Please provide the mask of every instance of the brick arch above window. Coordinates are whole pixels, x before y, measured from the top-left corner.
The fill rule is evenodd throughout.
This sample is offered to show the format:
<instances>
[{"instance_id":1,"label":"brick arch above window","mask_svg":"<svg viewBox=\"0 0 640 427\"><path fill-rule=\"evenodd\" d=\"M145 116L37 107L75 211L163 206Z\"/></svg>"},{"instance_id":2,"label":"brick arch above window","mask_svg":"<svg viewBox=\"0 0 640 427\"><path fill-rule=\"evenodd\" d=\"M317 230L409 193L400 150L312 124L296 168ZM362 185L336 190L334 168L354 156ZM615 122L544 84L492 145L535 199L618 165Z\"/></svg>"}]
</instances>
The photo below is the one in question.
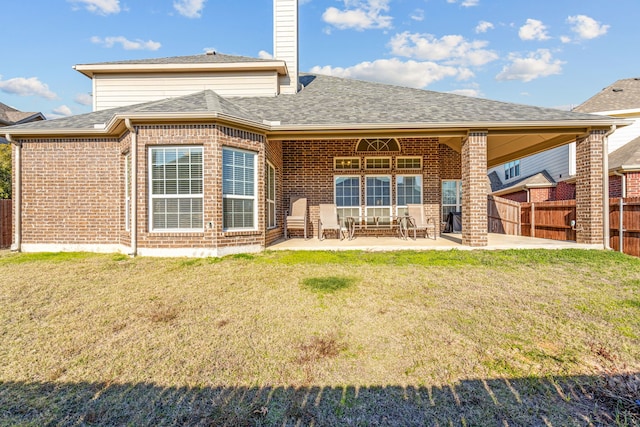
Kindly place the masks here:
<instances>
[{"instance_id":1,"label":"brick arch above window","mask_svg":"<svg viewBox=\"0 0 640 427\"><path fill-rule=\"evenodd\" d=\"M400 152L400 145L395 138L364 138L357 142L356 148L356 152L369 153L384 152L382 153L393 152Z\"/></svg>"}]
</instances>

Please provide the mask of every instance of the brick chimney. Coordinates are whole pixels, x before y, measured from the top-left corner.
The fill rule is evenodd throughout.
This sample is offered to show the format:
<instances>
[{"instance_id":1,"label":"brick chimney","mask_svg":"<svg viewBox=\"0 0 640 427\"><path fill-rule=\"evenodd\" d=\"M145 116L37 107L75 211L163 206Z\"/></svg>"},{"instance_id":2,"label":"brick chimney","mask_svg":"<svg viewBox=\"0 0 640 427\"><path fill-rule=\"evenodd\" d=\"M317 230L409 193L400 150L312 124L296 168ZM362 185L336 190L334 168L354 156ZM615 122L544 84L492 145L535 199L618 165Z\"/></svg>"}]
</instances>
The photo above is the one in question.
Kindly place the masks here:
<instances>
[{"instance_id":1,"label":"brick chimney","mask_svg":"<svg viewBox=\"0 0 640 427\"><path fill-rule=\"evenodd\" d=\"M287 76L279 76L279 83L280 93L285 94L295 94L298 90L298 68L299 64L298 57L298 0L274 0L274 58L280 60L285 60L288 72Z\"/></svg>"}]
</instances>

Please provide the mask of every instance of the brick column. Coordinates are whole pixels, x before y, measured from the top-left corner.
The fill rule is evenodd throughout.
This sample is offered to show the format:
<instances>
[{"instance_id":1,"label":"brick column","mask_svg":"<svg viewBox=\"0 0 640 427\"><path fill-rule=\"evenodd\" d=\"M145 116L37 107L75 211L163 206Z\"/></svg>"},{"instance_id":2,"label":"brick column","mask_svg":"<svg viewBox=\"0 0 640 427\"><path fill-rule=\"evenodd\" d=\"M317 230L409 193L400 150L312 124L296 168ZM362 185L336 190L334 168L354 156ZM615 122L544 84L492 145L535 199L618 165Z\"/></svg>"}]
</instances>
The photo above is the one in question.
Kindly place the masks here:
<instances>
[{"instance_id":1,"label":"brick column","mask_svg":"<svg viewBox=\"0 0 640 427\"><path fill-rule=\"evenodd\" d=\"M603 244L604 235L603 198L603 139L606 131L602 130L593 131L586 137L577 139L576 144L576 234L577 243L598 244Z\"/></svg>"},{"instance_id":2,"label":"brick column","mask_svg":"<svg viewBox=\"0 0 640 427\"><path fill-rule=\"evenodd\" d=\"M463 141L462 152L462 244L475 247L486 246L488 242L487 236L488 232L487 207L488 186L487 175L487 131L475 131L469 133L467 140Z\"/></svg>"}]
</instances>

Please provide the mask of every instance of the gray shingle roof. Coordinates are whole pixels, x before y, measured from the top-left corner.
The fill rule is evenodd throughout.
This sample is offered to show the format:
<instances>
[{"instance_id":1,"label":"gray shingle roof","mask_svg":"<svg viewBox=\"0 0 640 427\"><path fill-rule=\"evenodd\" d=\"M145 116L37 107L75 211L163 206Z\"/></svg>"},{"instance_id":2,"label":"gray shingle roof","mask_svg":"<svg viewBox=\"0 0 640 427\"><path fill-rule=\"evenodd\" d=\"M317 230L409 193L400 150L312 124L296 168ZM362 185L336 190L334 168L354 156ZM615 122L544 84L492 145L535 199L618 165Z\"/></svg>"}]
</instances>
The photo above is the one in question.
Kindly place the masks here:
<instances>
[{"instance_id":1,"label":"gray shingle roof","mask_svg":"<svg viewBox=\"0 0 640 427\"><path fill-rule=\"evenodd\" d=\"M104 62L88 64L83 65L97 65L142 64L196 64L219 63L236 63L259 62L268 62L273 60L249 57L216 53L212 54L204 54L183 56L143 59L139 59L116 61Z\"/></svg>"},{"instance_id":2,"label":"gray shingle roof","mask_svg":"<svg viewBox=\"0 0 640 427\"><path fill-rule=\"evenodd\" d=\"M291 126L322 125L354 126L361 125L428 124L493 123L588 120L607 121L609 117L591 115L546 108L522 105L370 82L311 74L303 74L300 79L305 88L297 94L272 97L223 98L209 90L186 96L129 106L20 126L23 129L94 129L94 124L107 122L116 114L143 112L169 113L208 112L222 113L260 123L266 120Z\"/></svg>"},{"instance_id":3,"label":"gray shingle roof","mask_svg":"<svg viewBox=\"0 0 640 427\"><path fill-rule=\"evenodd\" d=\"M491 173L496 175L494 177L489 176L492 192L504 191L512 188L514 189L531 185L542 186L552 186L556 182L547 171L543 169L543 171L522 178L512 182L502 183L500 179L495 180L498 176L495 171Z\"/></svg>"},{"instance_id":4,"label":"gray shingle roof","mask_svg":"<svg viewBox=\"0 0 640 427\"><path fill-rule=\"evenodd\" d=\"M0 102L0 124L7 125L11 125L32 118L38 118L42 114L37 112L23 112L9 106L5 104Z\"/></svg>"},{"instance_id":5,"label":"gray shingle roof","mask_svg":"<svg viewBox=\"0 0 640 427\"><path fill-rule=\"evenodd\" d=\"M631 78L619 80L605 88L600 92L589 99L574 109L577 112L589 113L611 111L619 110L636 109L640 109L640 78Z\"/></svg>"},{"instance_id":6,"label":"gray shingle roof","mask_svg":"<svg viewBox=\"0 0 640 427\"><path fill-rule=\"evenodd\" d=\"M609 154L609 169L617 169L624 165L627 166L636 165L640 165L640 137L638 137Z\"/></svg>"},{"instance_id":7,"label":"gray shingle roof","mask_svg":"<svg viewBox=\"0 0 640 427\"><path fill-rule=\"evenodd\" d=\"M486 122L499 122L594 119L599 120L596 116L545 108L521 105L424 90L371 82L312 74L301 74L301 83L306 87L296 95L283 95L272 98L235 98L233 102L258 116L271 121L280 121L284 125L342 124L437 123Z\"/></svg>"}]
</instances>

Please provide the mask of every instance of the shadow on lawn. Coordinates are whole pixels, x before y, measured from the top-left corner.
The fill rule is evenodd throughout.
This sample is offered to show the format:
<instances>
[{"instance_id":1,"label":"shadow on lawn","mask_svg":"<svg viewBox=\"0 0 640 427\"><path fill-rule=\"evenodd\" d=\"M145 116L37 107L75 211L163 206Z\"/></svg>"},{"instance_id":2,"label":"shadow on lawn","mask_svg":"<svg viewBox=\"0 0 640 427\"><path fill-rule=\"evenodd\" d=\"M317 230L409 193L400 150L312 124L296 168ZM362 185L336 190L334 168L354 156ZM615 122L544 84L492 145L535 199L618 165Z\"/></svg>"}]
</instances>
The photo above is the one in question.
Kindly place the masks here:
<instances>
[{"instance_id":1,"label":"shadow on lawn","mask_svg":"<svg viewBox=\"0 0 640 427\"><path fill-rule=\"evenodd\" d=\"M162 387L150 384L62 383L0 383L0 425L187 425L191 426L330 425L435 425L528 425L640 425L639 407L627 396L614 397L612 385L638 380L638 374L608 377L570 377L470 380L446 387L356 386L338 387L214 387L190 388Z\"/></svg>"}]
</instances>

